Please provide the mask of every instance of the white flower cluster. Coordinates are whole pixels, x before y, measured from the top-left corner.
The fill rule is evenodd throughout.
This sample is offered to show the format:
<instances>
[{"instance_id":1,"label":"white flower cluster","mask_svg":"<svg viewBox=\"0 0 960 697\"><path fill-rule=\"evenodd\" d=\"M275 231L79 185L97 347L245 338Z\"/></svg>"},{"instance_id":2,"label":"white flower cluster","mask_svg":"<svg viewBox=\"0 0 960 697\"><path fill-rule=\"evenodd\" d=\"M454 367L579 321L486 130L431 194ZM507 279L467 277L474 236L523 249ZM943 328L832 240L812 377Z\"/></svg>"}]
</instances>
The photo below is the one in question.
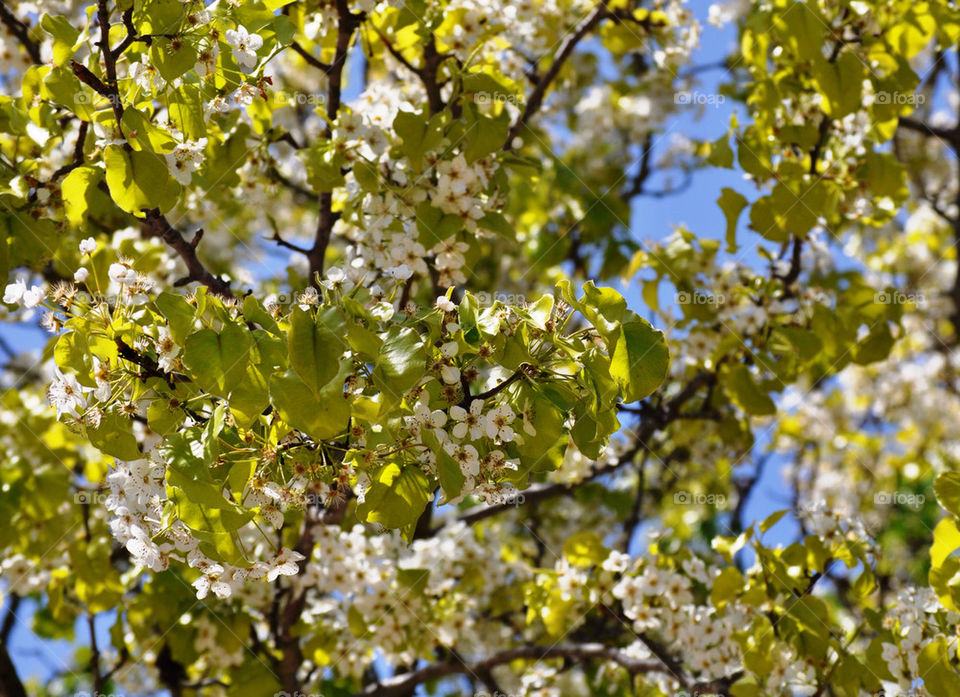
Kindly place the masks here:
<instances>
[{"instance_id":1,"label":"white flower cluster","mask_svg":"<svg viewBox=\"0 0 960 697\"><path fill-rule=\"evenodd\" d=\"M131 462L116 461L115 469L106 477L111 491L104 505L113 515L109 522L112 534L129 552L135 564L157 571L167 569L171 558L183 562L200 571L201 575L192 583L200 600L212 592L220 599L228 598L241 588L247 579L263 579L273 583L280 575L297 575L303 555L288 549L282 549L265 560L259 560L245 568L219 563L203 554L199 548L199 541L181 520L168 520L164 510L167 502L164 463L145 458Z\"/></svg>"},{"instance_id":2,"label":"white flower cluster","mask_svg":"<svg viewBox=\"0 0 960 697\"><path fill-rule=\"evenodd\" d=\"M696 605L691 588L691 578L703 583L709 583L719 570L712 568L708 570L702 561L695 557L684 562L684 573L657 568L653 563L647 563L641 574L624 576L612 587L613 596L621 601L624 615L633 621L633 628L636 633L650 632L662 637L666 643L687 659L690 668L706 681L734 674L743 667L739 645L733 638L733 633L749 623L748 611L734 603L727 606L721 616L711 605Z\"/></svg>"},{"instance_id":3,"label":"white flower cluster","mask_svg":"<svg viewBox=\"0 0 960 697\"><path fill-rule=\"evenodd\" d=\"M513 486L501 482L507 470L517 470L518 463L510 459L496 446L523 438L512 428L517 416L509 404L503 403L484 411L486 405L484 400L473 400L467 410L455 404L448 413L438 409L431 411L422 399L415 402L413 415L404 417L405 427L418 440L425 429L430 430L435 436L446 454L456 461L465 479L461 496L473 493L483 498L510 496ZM425 471L435 474L437 454L425 447L418 458ZM521 422L526 435L535 435L536 431L525 417ZM475 443L487 453L482 456Z\"/></svg>"},{"instance_id":4,"label":"white flower cluster","mask_svg":"<svg viewBox=\"0 0 960 697\"><path fill-rule=\"evenodd\" d=\"M944 640L955 644L955 637L945 635L931 615L946 611L931 588L918 589L909 587L898 592L895 604L889 608L884 619L884 627L891 630L894 636L894 643L885 641L882 645L882 657L888 669L897 681L891 694L907 694L923 677L918 664L919 655L928 644ZM950 611L947 615L947 624L954 628L960 620L960 613Z\"/></svg>"},{"instance_id":5,"label":"white flower cluster","mask_svg":"<svg viewBox=\"0 0 960 697\"><path fill-rule=\"evenodd\" d=\"M871 546L873 543L872 537L858 514L853 511L836 510L821 500L798 506L798 514L800 518L807 526L810 533L816 535L827 544L844 539L865 542Z\"/></svg>"},{"instance_id":6,"label":"white flower cluster","mask_svg":"<svg viewBox=\"0 0 960 697\"><path fill-rule=\"evenodd\" d=\"M338 637L335 649L329 653L338 657L337 672L360 675L376 650L383 653L383 658L394 664L409 662L441 645L463 651L498 644L503 625L482 620L484 611L503 587L524 579L523 567L503 560L496 537L481 545L471 528L461 523L444 526L435 536L406 544L395 531L373 535L359 525L347 530L325 524L313 527L316 548L302 575L295 580L296 587L307 593L304 613L330 637Z\"/></svg>"}]
</instances>

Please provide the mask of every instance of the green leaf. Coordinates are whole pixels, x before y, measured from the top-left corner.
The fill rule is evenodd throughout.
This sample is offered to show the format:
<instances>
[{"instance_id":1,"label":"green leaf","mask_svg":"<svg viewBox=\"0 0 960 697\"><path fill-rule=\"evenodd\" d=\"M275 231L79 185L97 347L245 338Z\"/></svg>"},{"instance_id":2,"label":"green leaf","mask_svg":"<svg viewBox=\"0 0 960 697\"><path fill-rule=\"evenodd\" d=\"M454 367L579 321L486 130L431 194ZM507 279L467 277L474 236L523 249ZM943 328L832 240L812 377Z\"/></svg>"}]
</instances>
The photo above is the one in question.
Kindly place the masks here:
<instances>
[{"instance_id":1,"label":"green leaf","mask_svg":"<svg viewBox=\"0 0 960 697\"><path fill-rule=\"evenodd\" d=\"M724 187L721 191L721 195L717 201L726 218L727 223L726 228L726 246L727 252L732 253L736 252L737 248L736 239L736 233L737 223L741 212L748 202L744 196L729 187Z\"/></svg>"},{"instance_id":2,"label":"green leaf","mask_svg":"<svg viewBox=\"0 0 960 697\"><path fill-rule=\"evenodd\" d=\"M202 98L199 87L188 84L183 84L169 95L168 108L171 123L190 140L197 140L207 135L206 123Z\"/></svg>"},{"instance_id":3,"label":"green leaf","mask_svg":"<svg viewBox=\"0 0 960 697\"><path fill-rule=\"evenodd\" d=\"M155 153L172 153L177 144L168 131L153 124L147 116L133 107L128 107L124 110L122 119L123 129L132 148L137 151L143 150Z\"/></svg>"},{"instance_id":4,"label":"green leaf","mask_svg":"<svg viewBox=\"0 0 960 697\"><path fill-rule=\"evenodd\" d=\"M424 155L429 151L435 149L439 146L442 136L442 132L439 119L435 117L428 120L424 114L398 110L393 123L394 130L401 139L400 151L410 162L415 171L421 169Z\"/></svg>"},{"instance_id":5,"label":"green leaf","mask_svg":"<svg viewBox=\"0 0 960 697\"><path fill-rule=\"evenodd\" d=\"M102 179L104 171L91 166L81 166L71 171L62 181L61 188L66 216L71 225L75 227L80 227L84 225L87 219L92 195L98 193L96 188Z\"/></svg>"},{"instance_id":6,"label":"green leaf","mask_svg":"<svg viewBox=\"0 0 960 697\"><path fill-rule=\"evenodd\" d=\"M775 403L769 396L754 380L748 368L743 365L739 365L724 372L724 387L734 403L749 414L756 416L772 415L776 413Z\"/></svg>"},{"instance_id":7,"label":"green leaf","mask_svg":"<svg viewBox=\"0 0 960 697\"><path fill-rule=\"evenodd\" d=\"M730 144L730 139L729 132L711 143L709 153L707 160L711 166L732 169L734 160L734 154Z\"/></svg>"},{"instance_id":8,"label":"green leaf","mask_svg":"<svg viewBox=\"0 0 960 697\"><path fill-rule=\"evenodd\" d=\"M40 24L44 31L51 35L54 39L53 54L53 61L54 65L60 65L72 57L77 40L80 35L80 31L72 26L65 15L56 15L44 14L40 20Z\"/></svg>"},{"instance_id":9,"label":"green leaf","mask_svg":"<svg viewBox=\"0 0 960 697\"><path fill-rule=\"evenodd\" d=\"M219 333L211 329L202 329L188 336L185 343L183 354L183 362L194 374L197 382L206 392L226 398L241 382L245 378L253 345L253 341L248 330L235 324L226 324Z\"/></svg>"},{"instance_id":10,"label":"green leaf","mask_svg":"<svg viewBox=\"0 0 960 697\"><path fill-rule=\"evenodd\" d=\"M934 491L940 506L955 516L960 516L960 473L951 471L945 471L938 475L934 483Z\"/></svg>"},{"instance_id":11,"label":"green leaf","mask_svg":"<svg viewBox=\"0 0 960 697\"><path fill-rule=\"evenodd\" d=\"M744 580L743 576L737 568L732 566L728 566L723 569L720 574L713 579L710 595L711 604L720 609L728 602L737 596L744 587Z\"/></svg>"},{"instance_id":12,"label":"green leaf","mask_svg":"<svg viewBox=\"0 0 960 697\"><path fill-rule=\"evenodd\" d=\"M783 335L790 343L801 361L807 361L811 360L819 354L823 347L822 343L815 332L802 328L787 326L777 327L776 332Z\"/></svg>"},{"instance_id":13,"label":"green leaf","mask_svg":"<svg viewBox=\"0 0 960 697\"><path fill-rule=\"evenodd\" d=\"M40 91L42 97L62 106L75 114L83 121L92 121L96 110L93 104L101 99L91 88L78 80L68 66L59 65L53 68L43 77Z\"/></svg>"},{"instance_id":14,"label":"green leaf","mask_svg":"<svg viewBox=\"0 0 960 697\"><path fill-rule=\"evenodd\" d=\"M357 506L357 516L363 522L380 524L389 529L403 529L409 534L426 507L429 499L430 485L425 475L416 467L412 466L402 469L396 463L390 463L383 468L366 493L363 502Z\"/></svg>"},{"instance_id":15,"label":"green leaf","mask_svg":"<svg viewBox=\"0 0 960 697\"><path fill-rule=\"evenodd\" d=\"M868 335L858 342L853 351L853 361L858 364L863 365L883 360L887 358L895 342L889 327L886 322L881 322L871 330Z\"/></svg>"},{"instance_id":16,"label":"green leaf","mask_svg":"<svg viewBox=\"0 0 960 697\"><path fill-rule=\"evenodd\" d=\"M88 387L96 387L96 383L92 375L93 363L88 343L86 339L86 334L79 331L70 331L60 335L54 347L54 360L59 367L75 374L78 381L81 385Z\"/></svg>"},{"instance_id":17,"label":"green leaf","mask_svg":"<svg viewBox=\"0 0 960 697\"><path fill-rule=\"evenodd\" d=\"M822 106L827 116L837 120L861 108L862 83L865 69L861 59L851 50L842 52L833 64L820 54L818 46L818 56L814 63L814 73L820 93L823 97Z\"/></svg>"},{"instance_id":18,"label":"green leaf","mask_svg":"<svg viewBox=\"0 0 960 697\"><path fill-rule=\"evenodd\" d=\"M600 565L610 554L610 550L606 548L599 534L590 531L572 535L564 541L563 548L563 554L572 565L587 567Z\"/></svg>"},{"instance_id":19,"label":"green leaf","mask_svg":"<svg viewBox=\"0 0 960 697\"><path fill-rule=\"evenodd\" d=\"M495 118L488 117L480 113L472 102L465 111L466 122L464 155L468 163L472 163L481 158L500 150L506 139L510 128L509 113L505 109Z\"/></svg>"},{"instance_id":20,"label":"green leaf","mask_svg":"<svg viewBox=\"0 0 960 697\"><path fill-rule=\"evenodd\" d=\"M162 292L157 298L155 302L162 315L166 319L171 336L178 345L183 346L190 331L192 329L196 312L196 308L191 305L180 295L169 292Z\"/></svg>"},{"instance_id":21,"label":"green leaf","mask_svg":"<svg viewBox=\"0 0 960 697\"><path fill-rule=\"evenodd\" d=\"M179 197L180 187L169 173L166 163L162 156L144 151L128 152L118 146L108 146L104 152L104 161L106 169L106 180L112 199L122 210L141 217L145 209L159 208L162 213L173 207Z\"/></svg>"},{"instance_id":22,"label":"green leaf","mask_svg":"<svg viewBox=\"0 0 960 697\"><path fill-rule=\"evenodd\" d=\"M291 315L287 341L290 366L308 388L316 395L337 374L341 355L346 347L342 337L343 319L337 310L329 308L320 311L315 319L312 314L295 307Z\"/></svg>"},{"instance_id":23,"label":"green leaf","mask_svg":"<svg viewBox=\"0 0 960 697\"><path fill-rule=\"evenodd\" d=\"M249 697L253 695L284 695L283 690L273 671L265 668L261 658L249 653L242 665L237 668L231 668L230 675L230 685L226 691L227 697ZM277 0L267 0L267 5L275 5ZM236 633L237 636L244 636L244 633Z\"/></svg>"},{"instance_id":24,"label":"green leaf","mask_svg":"<svg viewBox=\"0 0 960 697\"><path fill-rule=\"evenodd\" d=\"M187 42L179 39L175 41L165 37L155 37L151 45L150 54L151 63L167 82L172 82L183 76L187 71L191 70L197 61L197 54L195 49Z\"/></svg>"},{"instance_id":25,"label":"green leaf","mask_svg":"<svg viewBox=\"0 0 960 697\"><path fill-rule=\"evenodd\" d=\"M381 347L373 373L374 384L383 392L382 400L384 404L394 404L400 401L405 393L419 382L425 373L427 356L423 341L418 332L410 328L394 326L389 330Z\"/></svg>"},{"instance_id":26,"label":"green leaf","mask_svg":"<svg viewBox=\"0 0 960 697\"><path fill-rule=\"evenodd\" d=\"M924 689L934 697L954 697L960 693L960 679L949 657L949 650L946 640L941 636L927 644L921 651L917 661L919 674L922 676Z\"/></svg>"},{"instance_id":27,"label":"green leaf","mask_svg":"<svg viewBox=\"0 0 960 697\"><path fill-rule=\"evenodd\" d=\"M960 547L960 529L955 518L949 517L941 520L936 527L933 535L934 541L930 551L931 561L931 565L935 568L941 567L946 559L955 551Z\"/></svg>"},{"instance_id":28,"label":"green leaf","mask_svg":"<svg viewBox=\"0 0 960 697\"><path fill-rule=\"evenodd\" d=\"M437 476L444 495L445 502L453 501L460 496L465 481L465 477L462 472L459 465L441 446L436 435L429 429L424 429L421 434L421 439L424 443L436 457Z\"/></svg>"},{"instance_id":29,"label":"green leaf","mask_svg":"<svg viewBox=\"0 0 960 697\"><path fill-rule=\"evenodd\" d=\"M622 325L620 335L612 351L610 373L622 389L622 395L625 402L632 402L642 399L651 394L660 386L668 373L669 365L669 353L663 333L653 328L645 319L637 318Z\"/></svg>"},{"instance_id":30,"label":"green leaf","mask_svg":"<svg viewBox=\"0 0 960 697\"><path fill-rule=\"evenodd\" d=\"M269 313L264 308L253 294L245 296L243 303L243 317L248 322L252 322L259 325L268 332L276 336L282 336L277 323Z\"/></svg>"},{"instance_id":31,"label":"green leaf","mask_svg":"<svg viewBox=\"0 0 960 697\"><path fill-rule=\"evenodd\" d=\"M149 406L147 412L148 424L151 430L160 435L164 435L176 431L183 423L185 419L185 414L182 409L176 408L171 408L167 399L158 398L152 401Z\"/></svg>"},{"instance_id":32,"label":"green leaf","mask_svg":"<svg viewBox=\"0 0 960 697\"><path fill-rule=\"evenodd\" d=\"M270 381L270 391L272 399L284 421L290 425L318 440L326 440L336 437L345 431L351 414L350 401L343 396L343 381L336 378L316 395L292 370L285 374L273 376Z\"/></svg>"},{"instance_id":33,"label":"green leaf","mask_svg":"<svg viewBox=\"0 0 960 697\"><path fill-rule=\"evenodd\" d=\"M97 428L85 427L85 432L91 444L106 454L111 455L122 460L135 460L143 457L132 431L132 421L118 414L109 413L103 415Z\"/></svg>"},{"instance_id":34,"label":"green leaf","mask_svg":"<svg viewBox=\"0 0 960 697\"><path fill-rule=\"evenodd\" d=\"M581 301L576 298L568 281L561 281L558 285L564 298L590 321L604 340L610 359L609 374L619 386L624 401L631 402L644 398L656 390L665 378L669 367L669 351L662 333L655 329L645 320L635 313L626 309L626 302L620 293L611 288L598 288L591 281L583 284L584 296Z\"/></svg>"},{"instance_id":35,"label":"green leaf","mask_svg":"<svg viewBox=\"0 0 960 697\"><path fill-rule=\"evenodd\" d=\"M774 19L774 27L777 35L782 38L786 47L801 61L813 60L820 55L824 41L824 31L828 28L828 24L821 16L815 5L811 3L796 2L791 4Z\"/></svg>"},{"instance_id":36,"label":"green leaf","mask_svg":"<svg viewBox=\"0 0 960 697\"><path fill-rule=\"evenodd\" d=\"M268 384L262 372L251 363L246 368L244 379L230 391L229 400L229 405L239 427L248 429L263 412L269 404L269 389Z\"/></svg>"}]
</instances>

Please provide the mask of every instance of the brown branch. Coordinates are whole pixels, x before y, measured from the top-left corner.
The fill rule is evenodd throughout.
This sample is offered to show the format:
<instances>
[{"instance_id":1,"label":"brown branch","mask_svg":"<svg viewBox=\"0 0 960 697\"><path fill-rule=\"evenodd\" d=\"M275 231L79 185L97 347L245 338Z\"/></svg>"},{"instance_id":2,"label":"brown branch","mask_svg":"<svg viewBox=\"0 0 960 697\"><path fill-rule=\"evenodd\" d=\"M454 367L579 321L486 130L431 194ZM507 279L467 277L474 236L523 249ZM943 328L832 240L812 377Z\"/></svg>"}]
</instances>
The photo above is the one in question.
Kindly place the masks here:
<instances>
[{"instance_id":1,"label":"brown branch","mask_svg":"<svg viewBox=\"0 0 960 697\"><path fill-rule=\"evenodd\" d=\"M183 665L173 658L169 644L165 642L157 656L154 664L158 672L160 681L167 689L172 697L182 697L187 674Z\"/></svg>"},{"instance_id":2,"label":"brown branch","mask_svg":"<svg viewBox=\"0 0 960 697\"><path fill-rule=\"evenodd\" d=\"M22 599L20 595L12 592L9 596L9 602L0 627L0 643L6 643L8 640L16 622L16 612L20 605Z\"/></svg>"},{"instance_id":3,"label":"brown branch","mask_svg":"<svg viewBox=\"0 0 960 697\"><path fill-rule=\"evenodd\" d=\"M511 502L477 506L468 510L455 519L468 525L515 508L519 505L527 505L569 494L577 487L603 475L611 473L633 461L634 457L642 451L649 451L648 442L653 435L674 421L682 418L681 408L696 395L701 388L711 386L716 382L717 376L715 372L704 370L695 375L685 387L664 406L657 408L650 408L645 411L644 422L634 436L632 446L626 450L614 464L593 469L588 475L575 484L558 483L533 485L522 491L523 503ZM434 528L434 534L440 528Z\"/></svg>"},{"instance_id":4,"label":"brown branch","mask_svg":"<svg viewBox=\"0 0 960 697\"><path fill-rule=\"evenodd\" d=\"M0 642L0 693L6 697L28 697L24 686L17 673L16 668L10 656L5 642Z\"/></svg>"},{"instance_id":5,"label":"brown branch","mask_svg":"<svg viewBox=\"0 0 960 697\"><path fill-rule=\"evenodd\" d=\"M630 188L623 193L622 198L627 201L643 193L645 184L651 173L651 167L650 162L652 154L652 134L648 133L644 140L639 169L631 184Z\"/></svg>"},{"instance_id":6,"label":"brown branch","mask_svg":"<svg viewBox=\"0 0 960 697\"><path fill-rule=\"evenodd\" d=\"M290 180L279 171L276 166L270 165L267 170L267 174L281 185L287 188L292 192L297 195L304 198L313 199L314 193L308 189Z\"/></svg>"},{"instance_id":7,"label":"brown branch","mask_svg":"<svg viewBox=\"0 0 960 697\"><path fill-rule=\"evenodd\" d=\"M138 41L146 43L148 46L152 44L152 35L138 35L132 19L133 9L132 6L122 13L123 24L127 30L127 34L120 44L112 50L111 55L114 61L121 56L126 49L133 43Z\"/></svg>"},{"instance_id":8,"label":"brown branch","mask_svg":"<svg viewBox=\"0 0 960 697\"><path fill-rule=\"evenodd\" d=\"M91 613L87 615L87 621L90 639L90 653L89 666L92 674L93 690L94 695L103 695L104 679L101 671L100 658L100 651L96 634L95 619L95 615Z\"/></svg>"},{"instance_id":9,"label":"brown branch","mask_svg":"<svg viewBox=\"0 0 960 697\"><path fill-rule=\"evenodd\" d=\"M295 52L303 58L305 62L329 75L333 68L331 64L324 63L318 59L296 42L294 41L290 46Z\"/></svg>"},{"instance_id":10,"label":"brown branch","mask_svg":"<svg viewBox=\"0 0 960 697\"><path fill-rule=\"evenodd\" d=\"M946 142L952 146L960 142L960 128L956 127L952 128L945 128L934 126L928 123L909 117L900 117L898 121L898 126L925 136L938 138Z\"/></svg>"},{"instance_id":11,"label":"brown branch","mask_svg":"<svg viewBox=\"0 0 960 697\"><path fill-rule=\"evenodd\" d=\"M111 99L111 90L97 76L84 65L75 61L71 61L71 68L74 74L80 81L89 86L96 92L107 99Z\"/></svg>"},{"instance_id":12,"label":"brown branch","mask_svg":"<svg viewBox=\"0 0 960 697\"><path fill-rule=\"evenodd\" d=\"M0 21L8 30L20 43L27 52L33 62L38 65L42 65L42 61L41 57L39 44L29 36L29 28L27 24L17 18L5 2L0 2Z\"/></svg>"},{"instance_id":13,"label":"brown branch","mask_svg":"<svg viewBox=\"0 0 960 697\"><path fill-rule=\"evenodd\" d=\"M326 113L328 121L327 130L336 119L341 103L341 98L343 71L348 55L350 45L355 31L365 17L363 13L355 14L350 11L347 0L337 0L338 22L338 31L334 59L328 72L328 83ZM314 243L308 254L310 284L317 287L324 268L325 253L331 238L334 225L340 214L332 211L332 192L322 192L319 196L318 204L319 210L318 222L314 238Z\"/></svg>"},{"instance_id":14,"label":"brown branch","mask_svg":"<svg viewBox=\"0 0 960 697\"><path fill-rule=\"evenodd\" d=\"M309 255L310 250L299 246L289 242L280 237L278 233L274 232L273 236L268 240L276 242L280 246L302 254Z\"/></svg>"},{"instance_id":15,"label":"brown branch","mask_svg":"<svg viewBox=\"0 0 960 697\"><path fill-rule=\"evenodd\" d=\"M524 375L523 366L516 371L505 380L492 388L476 395L472 396L470 400L485 400L494 396Z\"/></svg>"},{"instance_id":16,"label":"brown branch","mask_svg":"<svg viewBox=\"0 0 960 697\"><path fill-rule=\"evenodd\" d=\"M140 367L139 377L143 380L150 378L159 378L167 382L170 387L174 387L174 382L188 382L189 380L186 376L172 373L167 373L162 370L157 362L148 356L139 353L120 338L115 340L119 357Z\"/></svg>"},{"instance_id":17,"label":"brown branch","mask_svg":"<svg viewBox=\"0 0 960 697\"><path fill-rule=\"evenodd\" d=\"M530 118L540 109L545 95L550 85L556 78L565 62L573 52L577 44L594 28L607 13L608 0L601 0L595 8L580 24L575 31L565 38L550 68L545 72L528 98L522 114L511 128L502 149L507 150L511 149L513 141L526 125Z\"/></svg>"},{"instance_id":18,"label":"brown branch","mask_svg":"<svg viewBox=\"0 0 960 697\"><path fill-rule=\"evenodd\" d=\"M19 607L21 600L21 595L14 593L10 595L8 605L0 627L0 695L7 697L27 697L27 693L7 649L9 638L16 621L16 611Z\"/></svg>"},{"instance_id":19,"label":"brown branch","mask_svg":"<svg viewBox=\"0 0 960 697\"><path fill-rule=\"evenodd\" d=\"M201 231L197 232L192 241L187 241L179 230L175 229L158 209L147 210L144 224L149 234L159 237L177 252L186 265L189 274L185 282L196 281L206 286L215 294L226 299L233 299L229 282L224 280L208 271L196 255L196 248L202 235Z\"/></svg>"},{"instance_id":20,"label":"brown branch","mask_svg":"<svg viewBox=\"0 0 960 697\"><path fill-rule=\"evenodd\" d=\"M97 7L97 14L100 32L98 43L105 68L106 78L106 86L109 91L108 98L111 104L117 124L118 129L123 133L122 125L123 107L120 97L117 83L116 62L117 55L112 52L109 40L109 32L110 28L109 11L106 0L98 0Z\"/></svg>"},{"instance_id":21,"label":"brown branch","mask_svg":"<svg viewBox=\"0 0 960 697\"><path fill-rule=\"evenodd\" d=\"M794 235L793 242L791 260L790 266L786 274L781 277L784 289L781 299L793 298L796 294L793 285L799 277L802 267L802 253L803 237Z\"/></svg>"},{"instance_id":22,"label":"brown branch","mask_svg":"<svg viewBox=\"0 0 960 697\"><path fill-rule=\"evenodd\" d=\"M84 161L84 146L89 127L89 123L81 120L74 149L73 161L57 169L51 176L51 181L55 181L66 174L82 165Z\"/></svg>"},{"instance_id":23,"label":"brown branch","mask_svg":"<svg viewBox=\"0 0 960 697\"><path fill-rule=\"evenodd\" d=\"M437 81L436 76L438 67L446 56L437 52L435 38L431 31L429 40L424 46L423 58L424 66L419 68L415 66L396 49L378 27L374 26L374 30L378 35L390 54L405 67L419 77L424 86L428 99L430 115L440 112L445 107L441 94L441 85Z\"/></svg>"},{"instance_id":24,"label":"brown branch","mask_svg":"<svg viewBox=\"0 0 960 697\"><path fill-rule=\"evenodd\" d=\"M301 616L306 603L306 588L298 591L291 589L289 598L282 612L277 619L274 638L281 655L279 663L279 676L283 689L290 695L299 694L301 688L297 674L304 661L304 657L299 636L294 629ZM303 574L312 554L314 543L312 528L316 521L305 515L302 532L294 550L305 557L299 563L298 575ZM343 499L343 510L347 500Z\"/></svg>"},{"instance_id":25,"label":"brown branch","mask_svg":"<svg viewBox=\"0 0 960 697\"><path fill-rule=\"evenodd\" d=\"M488 673L492 668L519 660L541 661L560 658L580 662L595 660L609 661L616 663L633 675L655 672L666 672L660 660L634 658L615 648L596 643L580 644L558 644L551 646L523 646L506 650L474 663L466 663L462 659L437 663L369 685L366 689L354 695L354 697L397 697L411 693L416 686L450 675L467 675L480 676Z\"/></svg>"}]
</instances>

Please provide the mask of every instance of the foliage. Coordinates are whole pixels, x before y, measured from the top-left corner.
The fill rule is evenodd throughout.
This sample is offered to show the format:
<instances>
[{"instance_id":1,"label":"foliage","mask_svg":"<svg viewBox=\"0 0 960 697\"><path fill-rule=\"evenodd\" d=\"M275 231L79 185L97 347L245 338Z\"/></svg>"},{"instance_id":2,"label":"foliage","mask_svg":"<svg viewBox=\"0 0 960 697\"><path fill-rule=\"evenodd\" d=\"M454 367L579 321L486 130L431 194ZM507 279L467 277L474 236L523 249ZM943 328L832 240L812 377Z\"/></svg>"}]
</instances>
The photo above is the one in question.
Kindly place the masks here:
<instances>
[{"instance_id":1,"label":"foliage","mask_svg":"<svg viewBox=\"0 0 960 697\"><path fill-rule=\"evenodd\" d=\"M73 692L192 695L411 695L415 693L787 695L960 695L957 635L960 602L957 347L960 325L958 126L956 111L960 11L949 1L773 0L712 6L710 21L733 21L739 42L726 61L723 94L700 93L691 56L703 27L679 1L241 0L46 0L2 4L0 51L0 274L7 277L2 320L40 325L52 333L36 363L10 344L0 403L0 575L8 612L0 626L0 692L14 696ZM656 231L658 242L638 242L639 206L675 194L702 171L733 171L747 183L716 191L716 229ZM18 676L11 636L25 602L36 637L73 641L70 670L43 685ZM657 146L703 96L742 107L716 138ZM757 521L749 513L769 460L789 485L780 511Z\"/></svg>"}]
</instances>

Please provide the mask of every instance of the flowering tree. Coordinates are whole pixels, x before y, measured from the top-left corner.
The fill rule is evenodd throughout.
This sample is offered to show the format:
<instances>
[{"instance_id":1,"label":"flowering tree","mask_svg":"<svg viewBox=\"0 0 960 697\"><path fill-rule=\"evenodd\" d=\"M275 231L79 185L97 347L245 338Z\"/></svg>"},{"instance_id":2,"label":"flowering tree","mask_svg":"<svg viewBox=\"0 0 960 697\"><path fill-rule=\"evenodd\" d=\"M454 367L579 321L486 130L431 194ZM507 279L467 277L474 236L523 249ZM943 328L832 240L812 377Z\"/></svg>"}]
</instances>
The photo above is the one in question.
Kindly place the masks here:
<instances>
[{"instance_id":1,"label":"flowering tree","mask_svg":"<svg viewBox=\"0 0 960 697\"><path fill-rule=\"evenodd\" d=\"M396 697L415 694L604 695L957 695L960 604L960 353L960 215L958 98L960 10L948 0L769 0L711 6L709 21L735 23L739 40L719 94L699 92L691 59L702 26L678 1L476 0L14 0L1 4L0 254L5 322L39 323L51 334L38 362L8 339L0 405L0 589L0 694L341 695ZM659 242L638 243L635 204L663 205L703 170L741 172L746 184L715 191L720 230L649 231ZM58 674L42 685L17 670L15 638L30 630L42 640L74 640ZM717 140L663 139L683 114L727 98L742 107ZM789 482L773 515L753 521L746 508L768 462Z\"/></svg>"}]
</instances>

